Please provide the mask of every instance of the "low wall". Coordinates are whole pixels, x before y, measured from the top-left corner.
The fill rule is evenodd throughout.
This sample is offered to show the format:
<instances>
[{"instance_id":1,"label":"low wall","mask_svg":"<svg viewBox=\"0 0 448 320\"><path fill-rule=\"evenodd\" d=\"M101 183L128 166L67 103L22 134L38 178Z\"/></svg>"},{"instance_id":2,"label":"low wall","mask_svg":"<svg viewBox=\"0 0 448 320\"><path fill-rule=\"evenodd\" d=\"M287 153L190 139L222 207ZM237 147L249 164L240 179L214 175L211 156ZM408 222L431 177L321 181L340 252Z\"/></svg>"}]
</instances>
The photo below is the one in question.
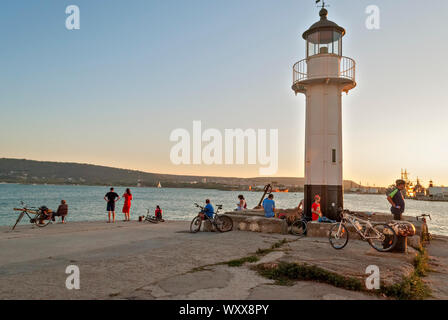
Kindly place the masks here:
<instances>
[{"instance_id":1,"label":"low wall","mask_svg":"<svg viewBox=\"0 0 448 320\"><path fill-rule=\"evenodd\" d=\"M252 232L269 233L288 234L288 225L286 221L281 219L269 218L264 217L264 215L254 214L237 214L230 212L232 213L226 213L225 215L230 217L233 222L233 230L248 231ZM203 225L203 232L209 232L214 231L213 227L209 221L205 221Z\"/></svg>"},{"instance_id":2,"label":"low wall","mask_svg":"<svg viewBox=\"0 0 448 320\"><path fill-rule=\"evenodd\" d=\"M246 210L243 212L227 212L226 215L232 218L234 225L233 230L267 233L289 234L289 228L286 220L273 218L264 218L264 211L255 209L256 210ZM309 222L307 236L310 237L320 237L327 238L332 224L328 223ZM370 220L373 224L378 223L388 223L393 220L392 215L383 213L376 213L356 212L361 218ZM402 219L413 223L416 228L416 236L408 238L408 244L417 249L420 245L422 226L422 221L417 221L415 217L404 216ZM284 213L288 216L293 216L297 215L297 209L279 209L279 214ZM361 239L352 226L347 226L351 239ZM205 224L203 230L206 231L212 231L213 229L210 224Z\"/></svg>"}]
</instances>

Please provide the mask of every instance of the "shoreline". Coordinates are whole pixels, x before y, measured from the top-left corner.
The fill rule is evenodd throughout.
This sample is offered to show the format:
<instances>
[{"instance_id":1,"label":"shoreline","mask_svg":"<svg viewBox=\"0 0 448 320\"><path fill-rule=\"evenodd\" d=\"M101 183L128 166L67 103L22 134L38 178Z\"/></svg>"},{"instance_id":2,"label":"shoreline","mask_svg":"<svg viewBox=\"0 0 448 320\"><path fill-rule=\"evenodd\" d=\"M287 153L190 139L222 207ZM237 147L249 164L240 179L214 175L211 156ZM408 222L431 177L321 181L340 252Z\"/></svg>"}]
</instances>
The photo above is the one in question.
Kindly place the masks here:
<instances>
[{"instance_id":1,"label":"shoreline","mask_svg":"<svg viewBox=\"0 0 448 320\"><path fill-rule=\"evenodd\" d=\"M107 219L95 220L69 221L64 224L60 223L58 217L56 222L51 223L47 226L42 228L38 228L33 224L27 223L23 223L23 221L17 225L15 231L11 230L13 225L0 225L0 233L6 233L10 232L13 233L20 229L26 229L24 228L43 230L51 226L57 226L62 225L64 226L73 224L76 225L100 224L109 225L116 225L122 223L127 223L120 219L116 219L115 223L108 223ZM138 219L131 219L130 223L137 223L140 225L162 225L165 223L185 223L190 224L192 219L185 220L163 219L166 221L163 223L153 224L145 221L139 222ZM430 231L431 235L439 237L444 237L448 238L448 235L439 234L431 232L431 228ZM220 213L221 215L235 213L234 211L230 212L224 212ZM383 212L374 212L377 214L388 214ZM290 209L285 209L285 211L292 210Z\"/></svg>"}]
</instances>

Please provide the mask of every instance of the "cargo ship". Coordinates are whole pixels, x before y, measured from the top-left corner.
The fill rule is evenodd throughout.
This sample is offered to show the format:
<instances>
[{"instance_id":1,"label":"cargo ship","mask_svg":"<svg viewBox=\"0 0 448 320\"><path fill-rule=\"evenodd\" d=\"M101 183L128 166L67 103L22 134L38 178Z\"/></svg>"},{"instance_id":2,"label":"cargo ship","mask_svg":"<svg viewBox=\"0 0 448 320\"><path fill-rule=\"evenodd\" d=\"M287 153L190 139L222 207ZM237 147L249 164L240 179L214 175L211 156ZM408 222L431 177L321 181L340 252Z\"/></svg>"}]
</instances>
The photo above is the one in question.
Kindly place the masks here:
<instances>
[{"instance_id":1,"label":"cargo ship","mask_svg":"<svg viewBox=\"0 0 448 320\"><path fill-rule=\"evenodd\" d=\"M427 188L422 185L418 176L415 183L409 179L409 174L405 168L405 170L401 169L401 179L405 181L407 187L403 190L403 194L406 199L410 199L424 201L443 201L448 202L448 187L442 186L435 186L431 179Z\"/></svg>"}]
</instances>

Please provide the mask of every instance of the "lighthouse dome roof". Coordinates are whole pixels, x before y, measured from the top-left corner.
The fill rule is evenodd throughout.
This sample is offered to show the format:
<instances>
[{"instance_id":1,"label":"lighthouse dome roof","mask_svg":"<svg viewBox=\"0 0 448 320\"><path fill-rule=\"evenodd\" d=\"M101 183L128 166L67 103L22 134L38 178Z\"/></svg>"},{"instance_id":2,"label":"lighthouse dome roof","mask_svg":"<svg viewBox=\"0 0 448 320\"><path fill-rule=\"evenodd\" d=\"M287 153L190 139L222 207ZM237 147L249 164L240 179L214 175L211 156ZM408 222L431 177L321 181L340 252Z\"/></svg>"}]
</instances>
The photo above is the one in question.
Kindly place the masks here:
<instances>
[{"instance_id":1,"label":"lighthouse dome roof","mask_svg":"<svg viewBox=\"0 0 448 320\"><path fill-rule=\"evenodd\" d=\"M306 40L308 36L309 35L317 31L328 30L332 30L340 32L344 37L346 30L345 29L334 22L331 21L327 19L328 12L326 8L322 8L319 13L320 17L320 21L317 22L312 25L308 30L303 33L303 38Z\"/></svg>"}]
</instances>

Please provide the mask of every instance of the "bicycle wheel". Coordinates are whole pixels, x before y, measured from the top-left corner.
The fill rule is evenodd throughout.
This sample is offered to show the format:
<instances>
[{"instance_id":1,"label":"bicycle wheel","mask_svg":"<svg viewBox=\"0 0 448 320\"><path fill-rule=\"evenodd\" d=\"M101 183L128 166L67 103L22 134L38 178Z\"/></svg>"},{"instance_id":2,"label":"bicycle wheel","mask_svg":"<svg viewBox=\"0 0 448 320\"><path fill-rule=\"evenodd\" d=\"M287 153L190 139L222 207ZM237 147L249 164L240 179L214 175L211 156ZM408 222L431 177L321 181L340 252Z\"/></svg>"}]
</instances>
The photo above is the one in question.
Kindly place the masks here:
<instances>
[{"instance_id":1,"label":"bicycle wheel","mask_svg":"<svg viewBox=\"0 0 448 320\"><path fill-rule=\"evenodd\" d=\"M215 217L215 221L216 227L220 232L228 232L233 230L233 220L229 217L225 215L220 216L216 215Z\"/></svg>"},{"instance_id":2,"label":"bicycle wheel","mask_svg":"<svg viewBox=\"0 0 448 320\"><path fill-rule=\"evenodd\" d=\"M307 224L305 221L301 220L298 220L294 222L291 227L291 233L297 236L304 236L307 230Z\"/></svg>"},{"instance_id":3,"label":"bicycle wheel","mask_svg":"<svg viewBox=\"0 0 448 320\"><path fill-rule=\"evenodd\" d=\"M25 214L25 212L21 212L17 220L12 229L13 231L17 225L21 220Z\"/></svg>"},{"instance_id":4,"label":"bicycle wheel","mask_svg":"<svg viewBox=\"0 0 448 320\"><path fill-rule=\"evenodd\" d=\"M159 222L159 221L152 217L148 218L145 220L151 223L156 224Z\"/></svg>"},{"instance_id":5,"label":"bicycle wheel","mask_svg":"<svg viewBox=\"0 0 448 320\"><path fill-rule=\"evenodd\" d=\"M202 223L202 219L199 217L195 217L192 221L190 227L190 232L193 233L197 233L200 229Z\"/></svg>"},{"instance_id":6,"label":"bicycle wheel","mask_svg":"<svg viewBox=\"0 0 448 320\"><path fill-rule=\"evenodd\" d=\"M372 227L374 228L369 229L367 234L368 242L374 249L380 252L387 252L393 249L397 242L397 237L395 231L389 225L385 224L377 224Z\"/></svg>"},{"instance_id":7,"label":"bicycle wheel","mask_svg":"<svg viewBox=\"0 0 448 320\"><path fill-rule=\"evenodd\" d=\"M46 220L47 217L45 215L39 214L35 216L34 220L34 224L37 226L42 228L43 227L44 227L51 223L51 219Z\"/></svg>"},{"instance_id":8,"label":"bicycle wheel","mask_svg":"<svg viewBox=\"0 0 448 320\"><path fill-rule=\"evenodd\" d=\"M347 244L349 239L349 233L346 227L343 223L337 223L332 226L329 233L329 241L331 245L334 249L339 250L343 249Z\"/></svg>"}]
</instances>

